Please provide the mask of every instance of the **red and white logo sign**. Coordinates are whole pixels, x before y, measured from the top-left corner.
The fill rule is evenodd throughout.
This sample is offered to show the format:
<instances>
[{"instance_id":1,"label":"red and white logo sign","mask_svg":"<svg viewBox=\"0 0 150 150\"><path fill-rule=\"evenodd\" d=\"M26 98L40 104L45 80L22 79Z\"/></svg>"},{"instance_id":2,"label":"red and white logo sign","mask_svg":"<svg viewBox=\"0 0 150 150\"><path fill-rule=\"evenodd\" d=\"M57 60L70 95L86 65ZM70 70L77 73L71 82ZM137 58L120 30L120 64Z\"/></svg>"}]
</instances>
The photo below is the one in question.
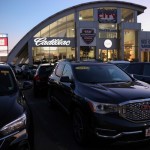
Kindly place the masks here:
<instances>
[{"instance_id":1,"label":"red and white logo sign","mask_svg":"<svg viewBox=\"0 0 150 150\"><path fill-rule=\"evenodd\" d=\"M8 46L8 38L6 37L0 37L0 46Z\"/></svg>"}]
</instances>

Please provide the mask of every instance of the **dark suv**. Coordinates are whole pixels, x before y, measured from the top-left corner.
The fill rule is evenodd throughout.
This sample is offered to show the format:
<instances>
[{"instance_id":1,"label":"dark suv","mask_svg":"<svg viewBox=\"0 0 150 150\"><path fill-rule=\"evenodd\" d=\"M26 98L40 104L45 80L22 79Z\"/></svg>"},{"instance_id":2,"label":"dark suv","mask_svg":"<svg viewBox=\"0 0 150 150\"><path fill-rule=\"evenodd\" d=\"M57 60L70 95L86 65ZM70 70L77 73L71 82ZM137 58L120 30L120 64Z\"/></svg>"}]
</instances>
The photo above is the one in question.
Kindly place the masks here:
<instances>
[{"instance_id":1,"label":"dark suv","mask_svg":"<svg viewBox=\"0 0 150 150\"><path fill-rule=\"evenodd\" d=\"M125 142L131 142L150 140L150 85L146 83L136 80L130 76L114 64L101 63L93 62L75 62L61 61L55 68L49 78L48 83L49 87L48 92L48 101L51 107L55 107L59 105L70 115L73 120L73 129L75 138L78 143L83 144L92 137L97 137L101 138L106 139Z\"/></svg>"},{"instance_id":2,"label":"dark suv","mask_svg":"<svg viewBox=\"0 0 150 150\"><path fill-rule=\"evenodd\" d=\"M48 76L50 75L53 69L54 65L52 65L48 63L44 64L40 64L37 69L33 78L33 84L34 84L33 88L34 96L38 96L39 95L41 91L46 91L47 89Z\"/></svg>"},{"instance_id":3,"label":"dark suv","mask_svg":"<svg viewBox=\"0 0 150 150\"><path fill-rule=\"evenodd\" d=\"M133 62L135 63L130 63L125 69L126 73L127 71L128 73L133 75L134 77L135 78L142 81L146 82L150 84L150 63L146 62Z\"/></svg>"},{"instance_id":4,"label":"dark suv","mask_svg":"<svg viewBox=\"0 0 150 150\"><path fill-rule=\"evenodd\" d=\"M31 82L24 81L22 84L22 87L16 79L14 73L10 67L10 66L4 63L3 63L1 64L0 65L0 149L5 150L9 149L24 150L24 149L29 150L31 149L31 145L30 136L32 138L30 132L31 133L32 126L31 128L32 120L32 119L30 111L22 91L28 89L30 89L32 86Z\"/></svg>"}]
</instances>

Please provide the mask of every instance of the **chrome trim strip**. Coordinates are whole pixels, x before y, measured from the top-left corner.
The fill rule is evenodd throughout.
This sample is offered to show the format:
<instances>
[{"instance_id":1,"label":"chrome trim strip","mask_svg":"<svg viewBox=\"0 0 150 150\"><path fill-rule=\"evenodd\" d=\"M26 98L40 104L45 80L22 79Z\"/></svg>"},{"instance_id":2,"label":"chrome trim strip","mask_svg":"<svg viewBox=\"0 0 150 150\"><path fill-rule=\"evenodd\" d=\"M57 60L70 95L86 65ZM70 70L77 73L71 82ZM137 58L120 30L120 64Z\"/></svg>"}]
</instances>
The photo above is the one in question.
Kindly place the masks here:
<instances>
[{"instance_id":1,"label":"chrome trim strip","mask_svg":"<svg viewBox=\"0 0 150 150\"><path fill-rule=\"evenodd\" d=\"M136 103L140 103L148 101L150 101L150 98L145 98L147 99L142 99L134 100L130 100L125 102L119 103L119 107L120 106L128 104Z\"/></svg>"},{"instance_id":2,"label":"chrome trim strip","mask_svg":"<svg viewBox=\"0 0 150 150\"><path fill-rule=\"evenodd\" d=\"M118 110L120 116L124 118L129 121L136 123L141 123L149 121L150 119L148 120L142 120L144 121L138 120L136 121L131 119L130 117L130 119L125 117L122 113L122 106L133 104L137 104L140 103L140 104L144 103L147 104L145 103L149 104L150 102L150 98L145 98L145 99L131 100L124 102L118 104L118 108L119 112Z\"/></svg>"},{"instance_id":3,"label":"chrome trim strip","mask_svg":"<svg viewBox=\"0 0 150 150\"><path fill-rule=\"evenodd\" d=\"M0 147L0 149L5 141L5 139L4 139L1 144Z\"/></svg>"},{"instance_id":4,"label":"chrome trim strip","mask_svg":"<svg viewBox=\"0 0 150 150\"><path fill-rule=\"evenodd\" d=\"M97 132L96 133L97 136L104 138L115 139L123 136L124 135L138 134L143 132L142 131L135 131L131 132L122 132L114 136L112 136L102 135Z\"/></svg>"},{"instance_id":5,"label":"chrome trim strip","mask_svg":"<svg viewBox=\"0 0 150 150\"><path fill-rule=\"evenodd\" d=\"M3 140L16 134L20 132L18 131L15 132L4 137L0 138L0 140Z\"/></svg>"}]
</instances>

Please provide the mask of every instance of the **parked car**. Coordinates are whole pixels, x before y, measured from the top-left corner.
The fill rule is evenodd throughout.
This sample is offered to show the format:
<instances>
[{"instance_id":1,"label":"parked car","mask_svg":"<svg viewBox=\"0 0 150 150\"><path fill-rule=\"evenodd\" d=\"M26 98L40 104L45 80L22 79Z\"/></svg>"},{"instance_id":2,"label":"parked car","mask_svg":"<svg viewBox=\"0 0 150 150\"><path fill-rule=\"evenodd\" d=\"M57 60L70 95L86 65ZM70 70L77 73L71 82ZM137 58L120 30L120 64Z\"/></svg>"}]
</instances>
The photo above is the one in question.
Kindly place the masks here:
<instances>
[{"instance_id":1,"label":"parked car","mask_svg":"<svg viewBox=\"0 0 150 150\"><path fill-rule=\"evenodd\" d=\"M21 67L20 67L17 65L15 65L15 72L17 75L21 75L22 74L22 70Z\"/></svg>"},{"instance_id":2,"label":"parked car","mask_svg":"<svg viewBox=\"0 0 150 150\"><path fill-rule=\"evenodd\" d=\"M130 63L130 61L118 60L113 60L115 61L110 61L107 63L111 63L116 65L122 69L124 70Z\"/></svg>"},{"instance_id":3,"label":"parked car","mask_svg":"<svg viewBox=\"0 0 150 150\"><path fill-rule=\"evenodd\" d=\"M127 66L129 67L126 67L125 71L132 75L133 77L139 80L146 82L150 84L150 63L146 62L136 62L132 63L129 63L131 64Z\"/></svg>"},{"instance_id":4,"label":"parked car","mask_svg":"<svg viewBox=\"0 0 150 150\"><path fill-rule=\"evenodd\" d=\"M22 68L22 74L23 78L28 79L28 80L33 79L34 76L37 68L37 65L31 65L27 64L25 65L24 65L20 68Z\"/></svg>"},{"instance_id":5,"label":"parked car","mask_svg":"<svg viewBox=\"0 0 150 150\"><path fill-rule=\"evenodd\" d=\"M51 108L57 108L57 106L60 106L69 114L73 121L73 129L75 140L80 144L88 143L86 141L90 141L93 136L102 139L110 140L120 142L137 142L141 141L150 140L150 85L141 81L136 80L130 76L125 72L114 64L91 62L76 62L60 61L57 65L49 77L48 82L48 102Z\"/></svg>"},{"instance_id":6,"label":"parked car","mask_svg":"<svg viewBox=\"0 0 150 150\"><path fill-rule=\"evenodd\" d=\"M32 119L29 107L26 103L25 97L22 90L26 90L31 88L33 83L25 81L21 84L20 85L16 78L14 73L9 65L8 65L4 63L0 65L0 121L0 149L5 150L15 149L18 150L22 150L27 149L25 150L30 150L33 143L30 142L33 141L28 139L33 139L32 132Z\"/></svg>"},{"instance_id":7,"label":"parked car","mask_svg":"<svg viewBox=\"0 0 150 150\"><path fill-rule=\"evenodd\" d=\"M54 65L52 65L48 63L44 64L40 64L37 69L33 79L33 83L34 87L33 85L34 96L38 96L42 90L45 91L43 90L47 90L48 77L51 73L53 69Z\"/></svg>"}]
</instances>

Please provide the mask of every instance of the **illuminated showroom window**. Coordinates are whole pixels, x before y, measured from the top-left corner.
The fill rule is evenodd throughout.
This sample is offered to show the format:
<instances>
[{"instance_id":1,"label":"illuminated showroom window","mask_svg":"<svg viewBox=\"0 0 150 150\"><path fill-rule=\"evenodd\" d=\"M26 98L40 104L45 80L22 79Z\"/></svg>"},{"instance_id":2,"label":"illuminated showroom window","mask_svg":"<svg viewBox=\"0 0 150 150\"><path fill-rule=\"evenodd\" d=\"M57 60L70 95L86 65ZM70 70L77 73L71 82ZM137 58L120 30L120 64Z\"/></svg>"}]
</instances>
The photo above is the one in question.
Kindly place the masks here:
<instances>
[{"instance_id":1,"label":"illuminated showroom window","mask_svg":"<svg viewBox=\"0 0 150 150\"><path fill-rule=\"evenodd\" d=\"M33 62L40 62L44 60L46 62L53 62L63 59L75 59L75 48L69 47L33 47L32 50L33 58Z\"/></svg>"},{"instance_id":2,"label":"illuminated showroom window","mask_svg":"<svg viewBox=\"0 0 150 150\"><path fill-rule=\"evenodd\" d=\"M82 21L93 21L94 20L93 15L93 9L85 9L87 10L83 10L79 12L79 20Z\"/></svg>"},{"instance_id":3,"label":"illuminated showroom window","mask_svg":"<svg viewBox=\"0 0 150 150\"><path fill-rule=\"evenodd\" d=\"M75 27L74 14L69 14L71 15L65 16L52 23L44 28L33 37L75 37Z\"/></svg>"},{"instance_id":4,"label":"illuminated showroom window","mask_svg":"<svg viewBox=\"0 0 150 150\"><path fill-rule=\"evenodd\" d=\"M111 23L99 23L99 38L117 38L117 24Z\"/></svg>"},{"instance_id":5,"label":"illuminated showroom window","mask_svg":"<svg viewBox=\"0 0 150 150\"><path fill-rule=\"evenodd\" d=\"M132 61L138 58L138 47L137 43L138 44L137 40L136 36L137 38L137 31L133 30L125 30L124 33L124 59L130 61Z\"/></svg>"},{"instance_id":6,"label":"illuminated showroom window","mask_svg":"<svg viewBox=\"0 0 150 150\"><path fill-rule=\"evenodd\" d=\"M133 16L134 12L134 11L130 9L122 8L121 9L121 21L124 22L134 22L134 14Z\"/></svg>"}]
</instances>

